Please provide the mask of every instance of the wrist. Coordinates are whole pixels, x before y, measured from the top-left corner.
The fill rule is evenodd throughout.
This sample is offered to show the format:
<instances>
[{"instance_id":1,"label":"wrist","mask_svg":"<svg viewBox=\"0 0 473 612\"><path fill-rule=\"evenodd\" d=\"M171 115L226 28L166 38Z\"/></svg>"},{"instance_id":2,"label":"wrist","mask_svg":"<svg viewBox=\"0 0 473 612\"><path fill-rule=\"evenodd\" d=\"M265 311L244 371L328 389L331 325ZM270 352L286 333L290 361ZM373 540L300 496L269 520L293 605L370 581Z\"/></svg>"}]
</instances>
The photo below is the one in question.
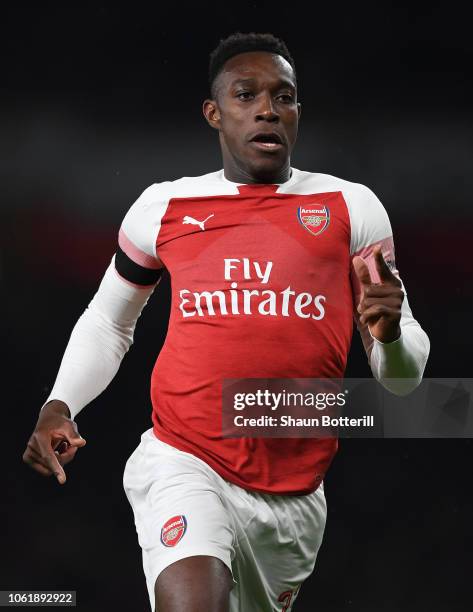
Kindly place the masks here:
<instances>
[{"instance_id":1,"label":"wrist","mask_svg":"<svg viewBox=\"0 0 473 612\"><path fill-rule=\"evenodd\" d=\"M41 412L45 412L48 414L52 413L53 414L58 414L66 417L71 419L71 413L69 408L66 403L60 400L53 399L46 403L42 408Z\"/></svg>"},{"instance_id":2,"label":"wrist","mask_svg":"<svg viewBox=\"0 0 473 612\"><path fill-rule=\"evenodd\" d=\"M377 338L376 336L372 334L368 325L368 329L371 336L377 343L385 345L392 344L400 341L401 337L401 330L400 325L394 332L387 335L381 339Z\"/></svg>"}]
</instances>

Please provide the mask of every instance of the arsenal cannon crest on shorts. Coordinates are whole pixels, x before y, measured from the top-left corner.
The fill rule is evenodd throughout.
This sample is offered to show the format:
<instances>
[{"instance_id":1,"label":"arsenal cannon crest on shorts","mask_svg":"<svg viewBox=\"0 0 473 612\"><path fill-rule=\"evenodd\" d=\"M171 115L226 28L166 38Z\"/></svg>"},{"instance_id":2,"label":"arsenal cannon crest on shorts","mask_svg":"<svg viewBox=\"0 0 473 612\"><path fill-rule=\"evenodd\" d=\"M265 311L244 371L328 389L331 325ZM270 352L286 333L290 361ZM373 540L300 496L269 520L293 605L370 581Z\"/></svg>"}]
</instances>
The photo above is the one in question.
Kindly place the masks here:
<instances>
[{"instance_id":1,"label":"arsenal cannon crest on shorts","mask_svg":"<svg viewBox=\"0 0 473 612\"><path fill-rule=\"evenodd\" d=\"M187 522L184 515L178 515L167 520L164 524L161 530L161 541L164 546L169 547L173 547L181 540L185 533L187 526Z\"/></svg>"},{"instance_id":2,"label":"arsenal cannon crest on shorts","mask_svg":"<svg viewBox=\"0 0 473 612\"><path fill-rule=\"evenodd\" d=\"M298 218L300 223L310 232L315 236L320 234L328 227L330 220L330 213L328 207L321 204L307 204L309 205L302 206L298 208Z\"/></svg>"}]
</instances>

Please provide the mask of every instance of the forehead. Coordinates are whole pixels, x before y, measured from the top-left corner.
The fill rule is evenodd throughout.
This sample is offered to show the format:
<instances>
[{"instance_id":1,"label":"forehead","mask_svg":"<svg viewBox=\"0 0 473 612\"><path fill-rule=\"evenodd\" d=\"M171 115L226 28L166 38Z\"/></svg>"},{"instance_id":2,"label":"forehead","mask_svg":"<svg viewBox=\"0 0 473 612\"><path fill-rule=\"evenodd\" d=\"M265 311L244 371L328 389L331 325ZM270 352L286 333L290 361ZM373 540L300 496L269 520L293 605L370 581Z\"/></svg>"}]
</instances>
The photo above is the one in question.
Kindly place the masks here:
<instances>
[{"instance_id":1,"label":"forehead","mask_svg":"<svg viewBox=\"0 0 473 612\"><path fill-rule=\"evenodd\" d=\"M294 72L288 61L279 55L268 52L260 51L254 51L239 54L231 58L225 63L219 76L219 79L224 87L229 86L235 81L241 79L246 79L284 81L288 81L295 87L296 85Z\"/></svg>"}]
</instances>

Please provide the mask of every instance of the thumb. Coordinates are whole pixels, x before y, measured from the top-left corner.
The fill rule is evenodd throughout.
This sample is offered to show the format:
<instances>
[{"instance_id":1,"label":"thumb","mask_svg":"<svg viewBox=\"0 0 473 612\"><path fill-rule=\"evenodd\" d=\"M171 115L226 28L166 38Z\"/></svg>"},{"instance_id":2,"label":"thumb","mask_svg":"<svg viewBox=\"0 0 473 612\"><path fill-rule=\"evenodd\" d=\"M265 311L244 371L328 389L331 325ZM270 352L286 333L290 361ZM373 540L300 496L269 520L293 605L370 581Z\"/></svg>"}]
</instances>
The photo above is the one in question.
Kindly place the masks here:
<instances>
[{"instance_id":1,"label":"thumb","mask_svg":"<svg viewBox=\"0 0 473 612\"><path fill-rule=\"evenodd\" d=\"M352 261L355 272L360 283L365 286L372 284L372 281L369 270L366 263L363 258L359 256L355 256Z\"/></svg>"},{"instance_id":2,"label":"thumb","mask_svg":"<svg viewBox=\"0 0 473 612\"><path fill-rule=\"evenodd\" d=\"M86 440L77 432L73 432L72 434L68 434L66 431L66 435L67 441L71 446L77 447L81 447L85 446L86 442Z\"/></svg>"},{"instance_id":3,"label":"thumb","mask_svg":"<svg viewBox=\"0 0 473 612\"><path fill-rule=\"evenodd\" d=\"M86 444L86 440L80 435L78 431L73 431L75 430L70 431L65 429L54 431L53 434L62 440L67 446L82 447Z\"/></svg>"}]
</instances>

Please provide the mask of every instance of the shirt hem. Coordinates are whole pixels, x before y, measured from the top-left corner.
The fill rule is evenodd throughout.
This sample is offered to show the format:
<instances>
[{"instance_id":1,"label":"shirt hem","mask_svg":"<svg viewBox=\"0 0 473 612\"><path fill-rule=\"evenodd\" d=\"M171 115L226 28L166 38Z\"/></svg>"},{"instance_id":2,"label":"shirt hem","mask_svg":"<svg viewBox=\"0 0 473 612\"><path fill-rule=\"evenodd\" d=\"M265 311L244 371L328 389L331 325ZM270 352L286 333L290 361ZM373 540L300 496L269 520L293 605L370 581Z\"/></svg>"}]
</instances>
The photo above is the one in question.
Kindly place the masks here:
<instances>
[{"instance_id":1,"label":"shirt hem","mask_svg":"<svg viewBox=\"0 0 473 612\"><path fill-rule=\"evenodd\" d=\"M235 477L229 472L216 463L195 453L193 450L178 441L173 437L167 435L153 426L152 431L154 436L159 440L173 447L182 452L189 453L207 465L223 479L248 491L279 496L305 496L313 493L320 487L322 480L314 487L307 488L288 491L275 491L268 488L256 487L252 486L245 482Z\"/></svg>"}]
</instances>

